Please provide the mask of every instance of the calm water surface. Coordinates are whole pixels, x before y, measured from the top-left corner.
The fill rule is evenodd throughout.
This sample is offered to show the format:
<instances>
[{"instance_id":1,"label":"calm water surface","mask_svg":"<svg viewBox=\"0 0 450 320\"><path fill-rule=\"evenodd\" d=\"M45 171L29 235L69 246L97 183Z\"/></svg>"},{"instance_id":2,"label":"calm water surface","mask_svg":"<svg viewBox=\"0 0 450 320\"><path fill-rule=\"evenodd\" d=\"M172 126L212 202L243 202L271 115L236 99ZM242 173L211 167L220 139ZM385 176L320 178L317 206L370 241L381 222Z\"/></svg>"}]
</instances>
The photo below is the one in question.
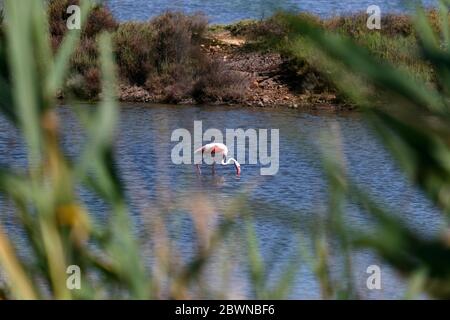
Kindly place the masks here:
<instances>
[{"instance_id":1,"label":"calm water surface","mask_svg":"<svg viewBox=\"0 0 450 320\"><path fill-rule=\"evenodd\" d=\"M311 12L323 16L327 16L351 12L366 11L369 5L379 5L383 12L398 12L403 11L414 2L413 1L391 0L292 0L192 0L106 0L115 15L122 20L144 20L168 10L179 10L190 13L201 11L207 14L212 23L227 23L238 20L249 18L259 19L269 16L274 12L280 9ZM422 3L426 5L432 5L438 2L434 0L423 0Z\"/></svg>"},{"instance_id":2,"label":"calm water surface","mask_svg":"<svg viewBox=\"0 0 450 320\"><path fill-rule=\"evenodd\" d=\"M271 279L278 280L283 264L291 260L299 243L298 230L306 235L325 208L327 200L326 185L317 148L319 136L330 126L338 127L341 133L344 152L351 176L375 198L394 209L413 228L426 235L436 233L441 227L441 218L431 204L405 181L389 154L383 149L359 114L315 114L286 110L281 111L244 108L146 105L122 105L120 128L117 132L116 149L119 170L125 182L136 233L143 243L145 256L151 266L152 256L146 228L158 210L169 204L172 214L169 218L170 237L176 244L184 261L189 261L195 249L195 235L190 210L210 203L219 220L230 208L230 201L243 192L247 192L252 208L252 214L263 257L271 266ZM232 167L220 167L214 178L204 165L204 176L198 178L192 165L174 165L171 161L171 149L176 143L170 140L172 131L184 127L192 132L194 120L203 120L203 129L216 128L225 132L226 128L280 129L280 170L276 176L260 176L260 165L244 165L241 179L236 178ZM366 298L402 298L406 284L374 255L364 251L354 252L354 278L361 295ZM226 288L220 281L224 256L233 265L229 285L237 297L249 295L245 279L246 266L242 259L244 245L238 240L233 243L221 246L206 272L211 288L219 290ZM25 165L24 147L13 128L0 117L0 164L19 168ZM69 107L61 107L60 112L64 129L63 147L70 156L76 158L83 144L83 136L78 122ZM320 298L320 290L311 270L304 261L299 267L291 298ZM369 292L366 288L366 268L373 264L381 265L383 272L383 291ZM8 231L20 246L22 240L16 231L12 208L0 198L0 218L6 222ZM99 222L107 216L108 208L85 190L80 190L81 196ZM371 220L350 203L346 218L349 225L370 230ZM333 243L329 243L331 248L333 271L337 274L343 270L339 255L333 255ZM308 241L301 243L308 248Z\"/></svg>"}]
</instances>

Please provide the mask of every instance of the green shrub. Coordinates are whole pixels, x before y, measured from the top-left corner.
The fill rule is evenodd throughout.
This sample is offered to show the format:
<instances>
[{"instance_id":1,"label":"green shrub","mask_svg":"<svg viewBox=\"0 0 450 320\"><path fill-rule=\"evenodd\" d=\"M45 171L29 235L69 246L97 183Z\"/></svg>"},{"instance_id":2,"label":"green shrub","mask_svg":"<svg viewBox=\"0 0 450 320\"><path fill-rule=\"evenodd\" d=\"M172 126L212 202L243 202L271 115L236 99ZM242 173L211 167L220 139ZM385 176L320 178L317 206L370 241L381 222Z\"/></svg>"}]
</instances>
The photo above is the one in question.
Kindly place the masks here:
<instances>
[{"instance_id":1,"label":"green shrub","mask_svg":"<svg viewBox=\"0 0 450 320\"><path fill-rule=\"evenodd\" d=\"M114 37L115 51L121 77L127 80L131 83L142 85L145 83L151 71L154 70L154 51L153 46L155 35L152 26L148 23L127 22L120 25L117 30Z\"/></svg>"}]
</instances>

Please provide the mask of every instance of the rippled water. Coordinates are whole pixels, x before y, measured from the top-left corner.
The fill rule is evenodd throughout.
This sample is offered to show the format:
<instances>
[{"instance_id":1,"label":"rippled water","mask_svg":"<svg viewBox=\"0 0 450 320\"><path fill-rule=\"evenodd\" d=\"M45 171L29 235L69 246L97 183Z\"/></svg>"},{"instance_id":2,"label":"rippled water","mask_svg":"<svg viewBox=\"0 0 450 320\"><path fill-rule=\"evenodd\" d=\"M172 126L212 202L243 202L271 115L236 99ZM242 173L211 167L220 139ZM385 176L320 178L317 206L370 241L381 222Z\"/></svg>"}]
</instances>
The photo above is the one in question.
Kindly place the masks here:
<instances>
[{"instance_id":1,"label":"rippled water","mask_svg":"<svg viewBox=\"0 0 450 320\"><path fill-rule=\"evenodd\" d=\"M188 261L194 251L195 236L192 220L187 212L209 202L219 218L230 208L230 201L243 192L248 193L263 257L267 261L275 261L271 269L273 281L279 278L281 265L291 259L299 243L296 231L301 230L306 235L311 225L326 206L327 199L326 186L317 149L318 138L323 130L336 125L341 132L344 151L351 176L373 196L385 204L394 208L409 225L424 234L433 234L441 227L439 214L434 210L430 203L407 183L387 152L381 147L376 138L358 114L313 114L287 110L266 110L245 108L145 105L122 105L120 128L117 132L116 152L121 175L125 181L133 220L136 224L136 234L142 241L145 249L143 253L151 265L152 259L145 230L146 222L151 222L156 210L169 203L174 213L171 222L171 239L177 243L183 260ZM242 165L243 173L240 179L236 178L232 167L220 167L214 178L205 167L203 176L198 178L192 165L174 165L171 161L171 149L176 143L170 140L173 129L184 128L192 130L194 120L203 120L203 130L214 128L221 130L239 128L280 129L280 170L276 176L260 176L259 165ZM395 274L376 257L366 251L354 252L354 276L361 295L366 298L401 298L406 286ZM0 118L0 164L19 168L25 165L24 148L15 130L5 120ZM64 130L63 147L70 156L76 158L83 144L83 136L76 118L68 107L61 107L60 112ZM313 274L306 263L301 263L291 298L320 298L320 290ZM243 255L233 254L227 259L235 265L230 285L238 297L248 295L245 279L246 266L242 259ZM224 250L242 250L243 246L239 244L235 247L223 245L208 269L210 285L220 291L220 275ZM369 292L366 288L366 267L373 264L383 265L382 291ZM0 201L0 216L20 247L22 241L16 229L12 210L5 201ZM371 220L350 203L346 217L348 225L371 229ZM82 197L95 217L101 220L107 216L108 208L86 191L80 190ZM342 270L342 262L338 256L332 259L333 270L337 273Z\"/></svg>"},{"instance_id":2,"label":"rippled water","mask_svg":"<svg viewBox=\"0 0 450 320\"><path fill-rule=\"evenodd\" d=\"M311 12L323 16L327 16L351 12L366 11L369 5L379 5L383 12L393 12L403 11L411 5L414 1L392 0L334 0L330 1L322 0L255 0L251 1L245 0L169 0L106 0L115 15L122 20L146 20L150 17L157 15L167 10L179 10L191 13L201 11L207 14L213 23L227 23L238 20L249 18L259 19L269 16L274 12L280 9L291 10L299 10ZM421 2L427 5L432 5L437 2L434 0L425 0Z\"/></svg>"}]
</instances>

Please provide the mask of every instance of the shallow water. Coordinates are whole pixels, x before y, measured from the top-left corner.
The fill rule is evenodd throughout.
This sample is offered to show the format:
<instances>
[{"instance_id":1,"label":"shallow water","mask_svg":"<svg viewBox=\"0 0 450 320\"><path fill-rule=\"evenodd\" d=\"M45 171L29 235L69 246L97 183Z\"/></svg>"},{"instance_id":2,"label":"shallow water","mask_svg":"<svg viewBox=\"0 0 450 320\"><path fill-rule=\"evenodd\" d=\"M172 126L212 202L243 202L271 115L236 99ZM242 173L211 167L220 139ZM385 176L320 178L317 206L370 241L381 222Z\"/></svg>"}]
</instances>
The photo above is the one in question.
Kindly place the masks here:
<instances>
[{"instance_id":1,"label":"shallow water","mask_svg":"<svg viewBox=\"0 0 450 320\"><path fill-rule=\"evenodd\" d=\"M255 0L251 1L241 0L230 0L224 1L210 0L106 0L115 15L121 20L146 20L153 16L160 14L168 10L178 10L190 13L201 11L207 15L212 23L229 23L238 20L250 18L258 19L270 16L274 12L281 9L288 10L311 12L323 16L328 16L345 13L353 12L366 11L369 5L376 5L380 6L382 12L398 12L403 11L414 2L413 1L393 0L334 0L330 1L322 0ZM434 4L438 1L432 0L425 0L421 2L428 6Z\"/></svg>"},{"instance_id":2,"label":"shallow water","mask_svg":"<svg viewBox=\"0 0 450 320\"><path fill-rule=\"evenodd\" d=\"M263 258L266 262L273 261L271 281L279 279L283 264L291 260L299 244L309 248L308 241L299 241L298 230L306 238L318 215L324 212L327 201L326 182L323 175L318 149L319 137L331 126L340 132L344 152L351 176L375 198L394 209L411 227L426 235L432 235L442 226L439 214L424 197L410 186L359 114L315 114L289 110L258 109L227 107L167 106L159 105L122 105L120 128L117 132L116 149L119 170L125 182L133 219L136 225L136 233L144 245L144 255L151 266L153 260L145 229L159 209L168 204L173 215L169 216L170 238L177 244L182 260L189 261L195 249L195 236L192 219L188 212L211 205L212 211L220 220L227 211L232 210L230 203L238 194L248 193L253 219ZM240 179L236 179L232 166L218 168L217 176L213 177L207 167L203 166L203 176L198 178L192 165L174 165L171 160L171 150L177 142L171 142L171 131L184 127L192 132L194 120L203 120L203 129L216 128L220 130L240 128L280 129L280 170L275 176L260 176L260 165L242 165L243 173ZM374 255L364 250L353 254L355 284L363 298L401 298L406 288L404 283ZM219 276L225 259L234 266L229 284L236 298L251 295L246 282L243 244L239 240L233 244L220 246L206 273L210 286L218 290L223 289ZM25 165L24 147L13 128L0 117L0 164L19 168ZM83 145L83 136L76 118L68 106L59 109L64 130L63 147L70 156L76 158ZM304 260L299 267L291 298L320 298L320 289L310 268ZM366 287L366 268L373 263L382 266L382 291L369 291ZM0 199L0 217L20 248L22 239L16 229L11 207ZM348 224L354 227L371 229L371 220L353 205L349 204L346 217ZM100 221L107 217L108 208L85 190L80 190L81 195L92 213ZM333 271L337 274L343 270L339 254L332 256ZM332 250L335 244L329 243Z\"/></svg>"}]
</instances>

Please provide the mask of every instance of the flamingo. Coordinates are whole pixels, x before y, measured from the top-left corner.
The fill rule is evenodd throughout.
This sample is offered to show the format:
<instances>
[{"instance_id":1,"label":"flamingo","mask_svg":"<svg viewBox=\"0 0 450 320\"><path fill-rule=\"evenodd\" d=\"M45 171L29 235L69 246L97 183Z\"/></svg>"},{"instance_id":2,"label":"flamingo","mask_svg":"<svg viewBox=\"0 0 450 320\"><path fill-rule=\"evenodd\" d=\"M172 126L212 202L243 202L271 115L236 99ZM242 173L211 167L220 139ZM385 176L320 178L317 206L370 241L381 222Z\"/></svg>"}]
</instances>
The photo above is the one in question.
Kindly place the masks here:
<instances>
[{"instance_id":1,"label":"flamingo","mask_svg":"<svg viewBox=\"0 0 450 320\"><path fill-rule=\"evenodd\" d=\"M221 143L211 143L205 145L198 149L194 153L196 154L201 152L203 156L203 154L210 154L214 159L212 166L212 174L215 175L215 163L217 162L221 164L221 165L225 165L234 164L236 171L237 176L240 176L241 172L241 167L238 161L234 158L230 158L226 161L228 153L228 147ZM222 161L220 162L214 157L217 155L222 155ZM201 175L200 164L196 164L197 172Z\"/></svg>"}]
</instances>

